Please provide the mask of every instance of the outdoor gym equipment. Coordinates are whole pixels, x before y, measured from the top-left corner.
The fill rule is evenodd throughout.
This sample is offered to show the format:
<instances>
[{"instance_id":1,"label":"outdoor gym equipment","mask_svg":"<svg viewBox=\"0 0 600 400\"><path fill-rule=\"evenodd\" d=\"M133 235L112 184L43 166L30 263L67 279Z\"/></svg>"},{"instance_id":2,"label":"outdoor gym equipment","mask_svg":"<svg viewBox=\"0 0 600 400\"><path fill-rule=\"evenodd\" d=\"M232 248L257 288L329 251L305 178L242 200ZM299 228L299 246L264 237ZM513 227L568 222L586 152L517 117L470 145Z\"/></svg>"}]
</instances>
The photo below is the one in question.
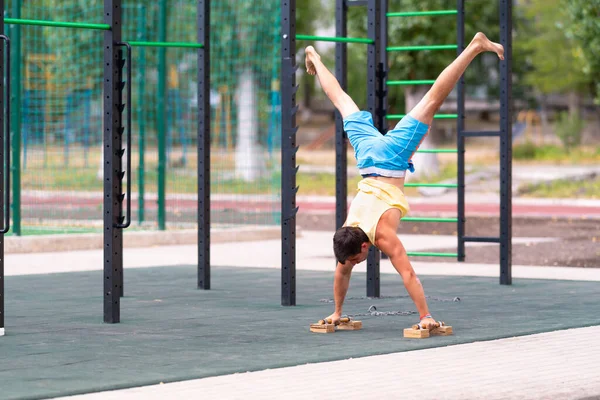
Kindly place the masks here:
<instances>
[{"instance_id":1,"label":"outdoor gym equipment","mask_svg":"<svg viewBox=\"0 0 600 400\"><path fill-rule=\"evenodd\" d=\"M50 21L20 18L20 10L17 6L16 18L0 18L0 33L4 32L4 24L74 29L98 30L104 33L103 49L104 59L103 95L104 137L103 143L104 155L104 263L104 323L120 323L120 298L123 294L123 230L131 225L131 153L132 137L131 133L132 87L132 47L189 48L198 49L198 202L198 234L199 238L198 257L198 288L210 289L209 251L210 247L210 195L209 191L210 167L210 132L209 75L210 71L209 52L209 22L210 0L197 0L198 18L198 43L155 41L123 41L121 36L122 24L122 0L104 0L104 24L61 21ZM7 80L0 79L0 108L9 114L0 122L0 140L5 148L0 153L1 177L3 181L0 185L0 211L4 216L4 225L0 233L0 256L4 252L3 236L9 229L10 168L4 169L9 159L10 135L5 129L10 130L10 102L4 99L4 93L10 94L10 42L8 36L0 35L3 41L1 51L7 50ZM0 257L0 333L4 335L4 257ZM159 201L164 201L164 183L159 183ZM159 23L166 27L166 9L161 14ZM0 57L0 73L4 68L4 57ZM165 63L164 51L159 57L159 63ZM165 168L165 160L159 160L159 168ZM15 131L15 141L20 141L20 132ZM0 0L0 9L4 9L4 0ZM123 111L127 111L127 119L123 121ZM127 151L127 163L121 160ZM126 190L122 187L126 175ZM18 105L20 101L17 95L14 100ZM123 70L126 64L127 70L125 76ZM15 187L20 185L17 179Z\"/></svg>"},{"instance_id":2,"label":"outdoor gym equipment","mask_svg":"<svg viewBox=\"0 0 600 400\"><path fill-rule=\"evenodd\" d=\"M434 83L433 79L407 80L388 80L387 53L399 51L439 51L456 50L459 55L465 47L465 13L464 0L457 0L457 9L451 10L388 12L388 2L377 0L352 1L346 0L336 0L336 33L334 37L303 35L296 34L296 0L283 0L282 5L282 175L282 263L281 270L282 288L281 295L282 305L295 305L296 285L295 265L296 255L296 194L298 190L296 183L296 153L298 149L296 145L296 113L298 109L295 98L298 87L296 83L296 40L304 40L336 42L335 75L343 90L347 90L347 43L365 44L367 48L367 109L373 117L374 125L383 135L387 132L387 121L402 119L406 114L387 114L387 86L430 85ZM464 77L457 84L457 114L436 114L435 119L457 119L457 149L422 149L419 153L457 153L457 184L437 183L407 183L406 187L457 188L457 216L452 218L435 218L415 217L403 218L404 221L420 222L457 223L457 253L408 252L408 256L429 256L455 258L459 261L465 261L465 242L499 243L500 247L500 284L512 284L511 264L512 252L511 240L512 124L511 110L512 32L512 2L508 0L499 0L500 20L500 43L505 47L505 60L500 63L500 129L496 131L465 131L465 90ZM500 159L500 231L498 237L468 237L465 232L465 139L472 137L499 137ZM427 18L455 16L457 23L457 44L446 44L388 46L387 18L423 17ZM336 228L343 226L347 216L347 145L341 117L336 111ZM347 38L347 9L353 6L367 6L367 38ZM380 252L371 246L367 263L367 297L380 297L380 274L379 270Z\"/></svg>"}]
</instances>

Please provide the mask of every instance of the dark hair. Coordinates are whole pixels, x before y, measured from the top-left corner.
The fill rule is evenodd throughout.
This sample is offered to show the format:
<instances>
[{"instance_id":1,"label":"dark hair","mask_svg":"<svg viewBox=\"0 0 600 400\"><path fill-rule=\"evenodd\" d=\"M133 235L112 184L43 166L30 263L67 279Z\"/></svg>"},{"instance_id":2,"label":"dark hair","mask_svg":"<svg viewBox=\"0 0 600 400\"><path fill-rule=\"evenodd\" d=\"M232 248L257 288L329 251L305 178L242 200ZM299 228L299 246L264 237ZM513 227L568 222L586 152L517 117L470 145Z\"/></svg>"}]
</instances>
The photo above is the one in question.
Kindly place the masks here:
<instances>
[{"instance_id":1,"label":"dark hair","mask_svg":"<svg viewBox=\"0 0 600 400\"><path fill-rule=\"evenodd\" d=\"M367 235L361 228L346 226L348 227L343 227L336 231L333 238L334 255L339 263L344 264L348 258L361 253L361 247L363 243L370 243Z\"/></svg>"}]
</instances>

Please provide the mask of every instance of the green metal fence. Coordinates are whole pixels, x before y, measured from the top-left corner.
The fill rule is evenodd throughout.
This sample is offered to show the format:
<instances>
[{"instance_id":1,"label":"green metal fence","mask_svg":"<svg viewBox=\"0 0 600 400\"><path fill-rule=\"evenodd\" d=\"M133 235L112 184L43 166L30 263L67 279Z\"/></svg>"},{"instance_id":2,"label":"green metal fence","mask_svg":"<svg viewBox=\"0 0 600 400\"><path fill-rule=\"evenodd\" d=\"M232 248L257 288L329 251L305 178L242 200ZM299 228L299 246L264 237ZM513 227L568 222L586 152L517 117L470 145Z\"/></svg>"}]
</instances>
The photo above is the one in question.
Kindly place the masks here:
<instances>
[{"instance_id":1,"label":"green metal fence","mask_svg":"<svg viewBox=\"0 0 600 400\"><path fill-rule=\"evenodd\" d=\"M102 218L102 32L110 27L103 23L103 5L101 1L8 0L5 5L6 27L13 41L13 193L13 233L100 231ZM123 3L123 39L133 45L133 129L132 168L134 229L160 229L195 226L197 207L196 113L197 69L197 13L195 0L130 0ZM279 222L279 206L275 200L279 195L279 175L275 168L279 155L278 120L279 111L277 58L279 54L277 35L279 0L226 0L211 3L211 35L212 173L213 219L216 224L275 224Z\"/></svg>"}]
</instances>

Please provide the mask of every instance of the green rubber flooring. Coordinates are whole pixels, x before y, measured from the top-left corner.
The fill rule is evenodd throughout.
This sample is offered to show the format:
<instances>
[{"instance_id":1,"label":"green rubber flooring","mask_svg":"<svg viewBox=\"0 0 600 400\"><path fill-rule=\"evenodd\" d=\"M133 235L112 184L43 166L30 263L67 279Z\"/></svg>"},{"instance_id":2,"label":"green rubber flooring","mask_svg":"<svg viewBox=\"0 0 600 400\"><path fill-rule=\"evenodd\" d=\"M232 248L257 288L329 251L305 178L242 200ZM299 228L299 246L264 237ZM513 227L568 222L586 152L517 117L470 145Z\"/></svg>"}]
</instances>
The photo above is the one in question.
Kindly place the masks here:
<instances>
[{"instance_id":1,"label":"green rubber flooring","mask_svg":"<svg viewBox=\"0 0 600 400\"><path fill-rule=\"evenodd\" d=\"M195 290L195 267L128 269L125 274L125 297L121 300L121 324L103 324L102 275L101 271L6 277L6 337L0 337L0 399L42 398L184 380L218 375L443 346L600 324L600 305L597 282L587 282L514 279L513 286L500 286L497 278L421 276L433 315L453 326L455 336L417 340L402 338L402 330L417 321L417 315L360 316L364 326L362 331L315 334L308 332L308 325L329 314L333 307L330 302L333 273L297 271L297 307L280 307L280 270L228 268L213 268L211 291ZM391 297L376 299L365 298L365 274L354 273L344 312L350 314L365 314L372 304L381 312L415 311L397 275L382 275L382 295Z\"/></svg>"}]
</instances>

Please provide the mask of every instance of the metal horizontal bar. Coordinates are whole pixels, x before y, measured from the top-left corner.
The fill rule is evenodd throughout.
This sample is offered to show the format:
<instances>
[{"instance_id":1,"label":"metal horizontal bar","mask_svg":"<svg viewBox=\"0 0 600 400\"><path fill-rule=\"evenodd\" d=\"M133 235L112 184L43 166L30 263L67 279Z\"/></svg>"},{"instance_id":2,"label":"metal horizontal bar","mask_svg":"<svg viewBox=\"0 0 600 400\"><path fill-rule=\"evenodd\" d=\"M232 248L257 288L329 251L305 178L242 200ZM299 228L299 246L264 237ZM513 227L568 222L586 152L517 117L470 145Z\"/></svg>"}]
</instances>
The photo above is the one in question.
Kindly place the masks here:
<instances>
[{"instance_id":1,"label":"metal horizontal bar","mask_svg":"<svg viewBox=\"0 0 600 400\"><path fill-rule=\"evenodd\" d=\"M499 137L501 132L497 131L464 131L463 130L462 135L466 137Z\"/></svg>"},{"instance_id":2,"label":"metal horizontal bar","mask_svg":"<svg viewBox=\"0 0 600 400\"><path fill-rule=\"evenodd\" d=\"M437 10L435 11L425 11L403 12L392 12L386 13L387 17L402 17L423 16L429 16L452 15L456 15L458 10Z\"/></svg>"},{"instance_id":3,"label":"metal horizontal bar","mask_svg":"<svg viewBox=\"0 0 600 400\"><path fill-rule=\"evenodd\" d=\"M407 252L408 257L409 256L417 256L438 257L458 257L458 253L446 253L426 252Z\"/></svg>"},{"instance_id":4,"label":"metal horizontal bar","mask_svg":"<svg viewBox=\"0 0 600 400\"><path fill-rule=\"evenodd\" d=\"M397 46L387 47L387 51L403 51L424 50L451 50L451 49L455 50L459 47L456 45L416 45L414 46Z\"/></svg>"},{"instance_id":5,"label":"metal horizontal bar","mask_svg":"<svg viewBox=\"0 0 600 400\"><path fill-rule=\"evenodd\" d=\"M456 149L421 149L417 150L417 153L458 153L458 150Z\"/></svg>"},{"instance_id":6,"label":"metal horizontal bar","mask_svg":"<svg viewBox=\"0 0 600 400\"><path fill-rule=\"evenodd\" d=\"M416 217L406 217L401 219L404 222L437 222L450 223L454 223L458 222L458 218L436 218Z\"/></svg>"},{"instance_id":7,"label":"metal horizontal bar","mask_svg":"<svg viewBox=\"0 0 600 400\"><path fill-rule=\"evenodd\" d=\"M422 187L443 188L456 188L459 186L456 184L452 184L432 183L407 183L403 186L408 187Z\"/></svg>"},{"instance_id":8,"label":"metal horizontal bar","mask_svg":"<svg viewBox=\"0 0 600 400\"><path fill-rule=\"evenodd\" d=\"M347 7L360 6L366 6L368 5L368 1L366 0L356 0L352 1L346 0L346 5Z\"/></svg>"},{"instance_id":9,"label":"metal horizontal bar","mask_svg":"<svg viewBox=\"0 0 600 400\"><path fill-rule=\"evenodd\" d=\"M492 237L463 237L464 242L475 242L494 243L498 243L500 242L500 238Z\"/></svg>"},{"instance_id":10,"label":"metal horizontal bar","mask_svg":"<svg viewBox=\"0 0 600 400\"><path fill-rule=\"evenodd\" d=\"M58 27L71 28L88 29L103 30L110 30L111 26L107 24L81 23L75 22L51 21L41 20L9 18L4 18L4 22L8 24L22 25L37 26Z\"/></svg>"},{"instance_id":11,"label":"metal horizontal bar","mask_svg":"<svg viewBox=\"0 0 600 400\"><path fill-rule=\"evenodd\" d=\"M438 114L434 116L434 119L454 119L458 118L458 114ZM391 114L386 116L386 119L391 120L401 119L407 114Z\"/></svg>"},{"instance_id":12,"label":"metal horizontal bar","mask_svg":"<svg viewBox=\"0 0 600 400\"><path fill-rule=\"evenodd\" d=\"M417 85L427 85L435 83L435 80L397 80L395 81L388 81L387 84L389 86L398 86Z\"/></svg>"},{"instance_id":13,"label":"metal horizontal bar","mask_svg":"<svg viewBox=\"0 0 600 400\"><path fill-rule=\"evenodd\" d=\"M158 42L136 41L131 41L127 42L132 46L141 47L158 47L179 48L203 48L203 44L187 42Z\"/></svg>"},{"instance_id":14,"label":"metal horizontal bar","mask_svg":"<svg viewBox=\"0 0 600 400\"><path fill-rule=\"evenodd\" d=\"M331 42L354 43L369 44L373 44L374 40L366 38L360 38L338 37L312 36L313 35L296 35L296 40L307 40L314 41Z\"/></svg>"}]
</instances>

